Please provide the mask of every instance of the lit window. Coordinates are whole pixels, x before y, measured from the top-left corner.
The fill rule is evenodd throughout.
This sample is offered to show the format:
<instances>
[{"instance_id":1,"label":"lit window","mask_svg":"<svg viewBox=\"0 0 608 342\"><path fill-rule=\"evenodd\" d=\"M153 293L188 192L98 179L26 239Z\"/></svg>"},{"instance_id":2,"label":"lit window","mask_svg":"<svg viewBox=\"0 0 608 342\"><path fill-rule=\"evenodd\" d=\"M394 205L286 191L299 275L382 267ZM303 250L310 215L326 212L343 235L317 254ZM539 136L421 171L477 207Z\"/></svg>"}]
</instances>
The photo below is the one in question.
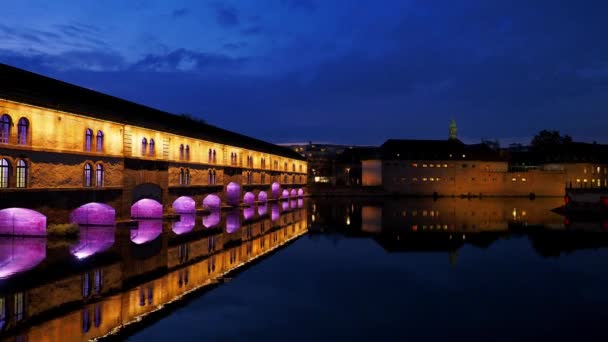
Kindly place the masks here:
<instances>
[{"instance_id":1,"label":"lit window","mask_svg":"<svg viewBox=\"0 0 608 342\"><path fill-rule=\"evenodd\" d=\"M26 145L28 140L29 121L25 118L23 116L18 122L18 126L17 135L18 133L17 140L17 144L22 145Z\"/></svg>"},{"instance_id":2,"label":"lit window","mask_svg":"<svg viewBox=\"0 0 608 342\"><path fill-rule=\"evenodd\" d=\"M422 178L422 181L426 182L427 180L427 178Z\"/></svg>"},{"instance_id":3,"label":"lit window","mask_svg":"<svg viewBox=\"0 0 608 342\"><path fill-rule=\"evenodd\" d=\"M512 180L514 183L517 179L516 178L512 178Z\"/></svg>"},{"instance_id":4,"label":"lit window","mask_svg":"<svg viewBox=\"0 0 608 342\"><path fill-rule=\"evenodd\" d=\"M154 139L150 139L149 144L149 155L150 157L154 157L155 155L155 143Z\"/></svg>"},{"instance_id":5,"label":"lit window","mask_svg":"<svg viewBox=\"0 0 608 342\"><path fill-rule=\"evenodd\" d=\"M100 129L97 133L96 142L96 151L99 152L103 152L104 135L102 131Z\"/></svg>"},{"instance_id":6,"label":"lit window","mask_svg":"<svg viewBox=\"0 0 608 342\"><path fill-rule=\"evenodd\" d=\"M526 182L528 180L525 178L521 178L522 183L523 182Z\"/></svg>"},{"instance_id":7,"label":"lit window","mask_svg":"<svg viewBox=\"0 0 608 342\"><path fill-rule=\"evenodd\" d=\"M12 123L11 117L7 114L4 114L0 119L0 143L4 144L8 144L10 135L10 131Z\"/></svg>"},{"instance_id":8,"label":"lit window","mask_svg":"<svg viewBox=\"0 0 608 342\"><path fill-rule=\"evenodd\" d=\"M427 164L423 164L422 167L425 168L427 167Z\"/></svg>"},{"instance_id":9,"label":"lit window","mask_svg":"<svg viewBox=\"0 0 608 342\"><path fill-rule=\"evenodd\" d=\"M92 148L93 131L92 130L87 128L85 132L85 147L84 145L85 150L90 152Z\"/></svg>"},{"instance_id":10,"label":"lit window","mask_svg":"<svg viewBox=\"0 0 608 342\"><path fill-rule=\"evenodd\" d=\"M84 298L88 298L90 295L90 278L89 273L85 272L82 277L82 297Z\"/></svg>"},{"instance_id":11,"label":"lit window","mask_svg":"<svg viewBox=\"0 0 608 342\"><path fill-rule=\"evenodd\" d=\"M96 184L97 187L103 187L104 185L104 179L105 177L104 172L104 168L102 164L98 164L97 163L95 172Z\"/></svg>"},{"instance_id":12,"label":"lit window","mask_svg":"<svg viewBox=\"0 0 608 342\"><path fill-rule=\"evenodd\" d=\"M589 181L587 179L583 179L583 183L584 181L585 183Z\"/></svg>"},{"instance_id":13,"label":"lit window","mask_svg":"<svg viewBox=\"0 0 608 342\"><path fill-rule=\"evenodd\" d=\"M23 292L19 292L14 295L14 317L15 321L21 321L24 319L25 309L25 305L24 294Z\"/></svg>"},{"instance_id":14,"label":"lit window","mask_svg":"<svg viewBox=\"0 0 608 342\"><path fill-rule=\"evenodd\" d=\"M2 330L5 326L7 322L6 302L6 300L4 297L0 297L0 330Z\"/></svg>"},{"instance_id":15,"label":"lit window","mask_svg":"<svg viewBox=\"0 0 608 342\"><path fill-rule=\"evenodd\" d=\"M86 163L84 167L84 186L87 187L91 187L92 185L92 168L91 164L87 163Z\"/></svg>"},{"instance_id":16,"label":"lit window","mask_svg":"<svg viewBox=\"0 0 608 342\"><path fill-rule=\"evenodd\" d=\"M146 156L146 154L148 146L148 142L146 138L145 137L142 139L141 146L141 154L142 156Z\"/></svg>"},{"instance_id":17,"label":"lit window","mask_svg":"<svg viewBox=\"0 0 608 342\"><path fill-rule=\"evenodd\" d=\"M412 167L418 167L418 164L416 163L412 163Z\"/></svg>"},{"instance_id":18,"label":"lit window","mask_svg":"<svg viewBox=\"0 0 608 342\"><path fill-rule=\"evenodd\" d=\"M466 155L464 154L463 153L462 158L466 158Z\"/></svg>"},{"instance_id":19,"label":"lit window","mask_svg":"<svg viewBox=\"0 0 608 342\"><path fill-rule=\"evenodd\" d=\"M429 167L433 168L435 165L434 164L430 164Z\"/></svg>"},{"instance_id":20,"label":"lit window","mask_svg":"<svg viewBox=\"0 0 608 342\"><path fill-rule=\"evenodd\" d=\"M412 178L412 180L413 182L417 182L419 180L417 179L419 178L416 177Z\"/></svg>"},{"instance_id":21,"label":"lit window","mask_svg":"<svg viewBox=\"0 0 608 342\"><path fill-rule=\"evenodd\" d=\"M190 149L189 145L186 145L185 150L185 158L186 160L190 160Z\"/></svg>"},{"instance_id":22,"label":"lit window","mask_svg":"<svg viewBox=\"0 0 608 342\"><path fill-rule=\"evenodd\" d=\"M440 179L441 178L436 178L436 182L437 180L439 183Z\"/></svg>"},{"instance_id":23,"label":"lit window","mask_svg":"<svg viewBox=\"0 0 608 342\"><path fill-rule=\"evenodd\" d=\"M433 178L428 179L432 182L433 180L434 182L434 178Z\"/></svg>"},{"instance_id":24,"label":"lit window","mask_svg":"<svg viewBox=\"0 0 608 342\"><path fill-rule=\"evenodd\" d=\"M180 144L179 151L179 159L182 160L184 159L184 145L182 144Z\"/></svg>"},{"instance_id":25,"label":"lit window","mask_svg":"<svg viewBox=\"0 0 608 342\"><path fill-rule=\"evenodd\" d=\"M93 289L96 294L100 294L103 286L103 274L101 269L96 269L94 272L94 283Z\"/></svg>"},{"instance_id":26,"label":"lit window","mask_svg":"<svg viewBox=\"0 0 608 342\"><path fill-rule=\"evenodd\" d=\"M9 163L7 159L0 159L0 188L8 188L9 184L9 169L10 171Z\"/></svg>"},{"instance_id":27,"label":"lit window","mask_svg":"<svg viewBox=\"0 0 608 342\"><path fill-rule=\"evenodd\" d=\"M28 165L27 164L24 160L20 160L17 162L16 177L16 187L19 188L26 188L27 186Z\"/></svg>"},{"instance_id":28,"label":"lit window","mask_svg":"<svg viewBox=\"0 0 608 342\"><path fill-rule=\"evenodd\" d=\"M576 179L576 182L580 183L581 181L581 179Z\"/></svg>"},{"instance_id":29,"label":"lit window","mask_svg":"<svg viewBox=\"0 0 608 342\"><path fill-rule=\"evenodd\" d=\"M446 168L449 166L447 164L443 164L443 167Z\"/></svg>"}]
</instances>

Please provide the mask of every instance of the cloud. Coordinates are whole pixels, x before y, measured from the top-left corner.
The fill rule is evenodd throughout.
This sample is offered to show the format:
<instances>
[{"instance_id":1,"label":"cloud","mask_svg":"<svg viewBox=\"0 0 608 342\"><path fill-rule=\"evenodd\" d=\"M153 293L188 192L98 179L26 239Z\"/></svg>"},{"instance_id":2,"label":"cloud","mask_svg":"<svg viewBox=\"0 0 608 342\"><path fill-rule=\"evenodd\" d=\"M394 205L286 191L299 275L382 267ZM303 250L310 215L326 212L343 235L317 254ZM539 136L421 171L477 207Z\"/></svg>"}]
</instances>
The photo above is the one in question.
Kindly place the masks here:
<instances>
[{"instance_id":1,"label":"cloud","mask_svg":"<svg viewBox=\"0 0 608 342\"><path fill-rule=\"evenodd\" d=\"M239 42L237 43L227 43L223 44L223 48L227 50L236 50L247 47L249 43L245 42Z\"/></svg>"},{"instance_id":2,"label":"cloud","mask_svg":"<svg viewBox=\"0 0 608 342\"><path fill-rule=\"evenodd\" d=\"M181 9L177 9L173 10L171 14L174 19L184 17L190 14L190 10L187 8L179 8Z\"/></svg>"},{"instance_id":3,"label":"cloud","mask_svg":"<svg viewBox=\"0 0 608 342\"><path fill-rule=\"evenodd\" d=\"M225 28L230 28L235 27L239 25L239 15L237 9L224 4L219 4L215 6L216 16L217 23L221 26Z\"/></svg>"},{"instance_id":4,"label":"cloud","mask_svg":"<svg viewBox=\"0 0 608 342\"><path fill-rule=\"evenodd\" d=\"M253 26L245 29L241 30L241 34L248 36L254 35L258 35L263 33L263 28L260 26Z\"/></svg>"},{"instance_id":5,"label":"cloud","mask_svg":"<svg viewBox=\"0 0 608 342\"><path fill-rule=\"evenodd\" d=\"M170 71L193 72L209 71L216 72L239 69L243 64L247 62L248 58L232 58L224 55L203 53L181 48L162 55L148 55L134 64L128 69L136 71L158 71L165 72Z\"/></svg>"}]
</instances>

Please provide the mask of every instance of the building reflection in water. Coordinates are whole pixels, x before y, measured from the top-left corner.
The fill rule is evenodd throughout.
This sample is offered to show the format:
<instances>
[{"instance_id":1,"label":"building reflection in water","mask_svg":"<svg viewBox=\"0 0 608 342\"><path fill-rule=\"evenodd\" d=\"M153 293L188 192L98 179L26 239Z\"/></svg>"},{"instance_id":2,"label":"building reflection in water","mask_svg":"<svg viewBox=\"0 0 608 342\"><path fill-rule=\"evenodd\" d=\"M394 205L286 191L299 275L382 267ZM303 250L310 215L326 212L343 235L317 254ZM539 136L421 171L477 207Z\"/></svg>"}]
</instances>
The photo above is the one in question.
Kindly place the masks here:
<instances>
[{"instance_id":1,"label":"building reflection in water","mask_svg":"<svg viewBox=\"0 0 608 342\"><path fill-rule=\"evenodd\" d=\"M213 228L219 225L221 221L221 213L218 211L211 211L208 215L204 215L202 219L202 223L204 227L209 228Z\"/></svg>"},{"instance_id":2,"label":"building reflection in water","mask_svg":"<svg viewBox=\"0 0 608 342\"><path fill-rule=\"evenodd\" d=\"M218 278L244 264L275 249L306 232L306 213L302 210L289 212L274 222L266 216L250 219L245 228L241 228L241 211L217 212L204 216L209 227L216 226L225 218L226 230L197 228L195 216L182 215L179 222L167 223L174 231L163 233L163 220L139 220L137 229L123 230L112 227L82 227L79 241L69 247L70 253L81 259L76 268L62 251L65 246L49 246L52 256L46 258L46 238L0 238L0 275L4 278L0 285L0 337L23 338L30 341L48 340L69 341L82 341L102 336L127 323L138 321L141 316L167 309L171 303L188 292L216 283ZM100 257L88 258L94 254ZM278 206L274 211L278 214Z\"/></svg>"},{"instance_id":3,"label":"building reflection in water","mask_svg":"<svg viewBox=\"0 0 608 342\"><path fill-rule=\"evenodd\" d=\"M269 204L266 203L258 205L258 215L259 217L263 217L267 215L268 205Z\"/></svg>"},{"instance_id":4,"label":"building reflection in water","mask_svg":"<svg viewBox=\"0 0 608 342\"><path fill-rule=\"evenodd\" d=\"M271 219L273 222L278 220L280 215L279 206L277 203L272 203L271 206Z\"/></svg>"},{"instance_id":5,"label":"building reflection in water","mask_svg":"<svg viewBox=\"0 0 608 342\"><path fill-rule=\"evenodd\" d=\"M80 259L84 259L92 255L103 252L111 247L115 241L115 226L80 226L79 241L70 247L70 253Z\"/></svg>"},{"instance_id":6,"label":"building reflection in water","mask_svg":"<svg viewBox=\"0 0 608 342\"><path fill-rule=\"evenodd\" d=\"M255 208L253 207L247 207L243 209L243 217L245 221L248 221L253 219L255 215Z\"/></svg>"}]
</instances>

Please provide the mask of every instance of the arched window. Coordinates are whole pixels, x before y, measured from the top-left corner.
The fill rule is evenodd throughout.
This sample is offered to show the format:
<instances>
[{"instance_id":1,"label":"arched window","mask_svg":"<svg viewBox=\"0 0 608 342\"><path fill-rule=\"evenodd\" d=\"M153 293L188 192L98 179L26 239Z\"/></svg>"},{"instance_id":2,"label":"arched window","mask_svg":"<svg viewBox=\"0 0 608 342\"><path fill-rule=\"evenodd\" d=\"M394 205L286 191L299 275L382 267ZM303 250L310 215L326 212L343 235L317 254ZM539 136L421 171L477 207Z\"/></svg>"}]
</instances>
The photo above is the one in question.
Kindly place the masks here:
<instances>
[{"instance_id":1,"label":"arched window","mask_svg":"<svg viewBox=\"0 0 608 342\"><path fill-rule=\"evenodd\" d=\"M264 184L265 184L265 181L266 177L265 173L262 172L261 175L261 183Z\"/></svg>"},{"instance_id":2,"label":"arched window","mask_svg":"<svg viewBox=\"0 0 608 342\"><path fill-rule=\"evenodd\" d=\"M208 158L208 163L212 163L213 158L212 155L212 149L209 149Z\"/></svg>"},{"instance_id":3,"label":"arched window","mask_svg":"<svg viewBox=\"0 0 608 342\"><path fill-rule=\"evenodd\" d=\"M213 163L214 163L218 162L216 160L216 151L214 148L213 153Z\"/></svg>"},{"instance_id":4,"label":"arched window","mask_svg":"<svg viewBox=\"0 0 608 342\"><path fill-rule=\"evenodd\" d=\"M185 160L190 160L190 149L189 145L186 145L185 150Z\"/></svg>"},{"instance_id":5,"label":"arched window","mask_svg":"<svg viewBox=\"0 0 608 342\"><path fill-rule=\"evenodd\" d=\"M146 154L148 146L148 142L146 138L145 137L142 139L141 148L141 154L142 156L146 156Z\"/></svg>"},{"instance_id":6,"label":"arched window","mask_svg":"<svg viewBox=\"0 0 608 342\"><path fill-rule=\"evenodd\" d=\"M19 322L23 320L24 319L25 309L25 300L23 291L18 293L14 294L14 317L15 321Z\"/></svg>"},{"instance_id":7,"label":"arched window","mask_svg":"<svg viewBox=\"0 0 608 342\"><path fill-rule=\"evenodd\" d=\"M180 144L179 151L179 159L182 160L184 159L184 145L182 144Z\"/></svg>"},{"instance_id":8,"label":"arched window","mask_svg":"<svg viewBox=\"0 0 608 342\"><path fill-rule=\"evenodd\" d=\"M96 269L94 272L94 282L93 289L95 294L100 294L103 286L103 274L101 269Z\"/></svg>"},{"instance_id":9,"label":"arched window","mask_svg":"<svg viewBox=\"0 0 608 342\"><path fill-rule=\"evenodd\" d=\"M16 176L16 187L19 188L26 188L27 186L28 165L27 165L26 161L22 160L17 161Z\"/></svg>"},{"instance_id":10,"label":"arched window","mask_svg":"<svg viewBox=\"0 0 608 342\"><path fill-rule=\"evenodd\" d=\"M284 165L284 171L287 171L287 162L285 162Z\"/></svg>"},{"instance_id":11,"label":"arched window","mask_svg":"<svg viewBox=\"0 0 608 342\"><path fill-rule=\"evenodd\" d=\"M150 157L154 157L155 155L155 143L154 139L150 139L149 146L149 155Z\"/></svg>"},{"instance_id":12,"label":"arched window","mask_svg":"<svg viewBox=\"0 0 608 342\"><path fill-rule=\"evenodd\" d=\"M208 183L209 185L213 184L212 181L212 170L209 170L208 175Z\"/></svg>"},{"instance_id":13,"label":"arched window","mask_svg":"<svg viewBox=\"0 0 608 342\"><path fill-rule=\"evenodd\" d=\"M216 170L212 170L211 175L211 184L217 184L216 179Z\"/></svg>"},{"instance_id":14,"label":"arched window","mask_svg":"<svg viewBox=\"0 0 608 342\"><path fill-rule=\"evenodd\" d=\"M90 276L88 272L84 272L82 278L82 296L83 298L87 298L89 297L91 292L90 285Z\"/></svg>"},{"instance_id":15,"label":"arched window","mask_svg":"<svg viewBox=\"0 0 608 342\"><path fill-rule=\"evenodd\" d=\"M296 163L292 164L292 172L295 172L296 171L296 167L295 164Z\"/></svg>"},{"instance_id":16,"label":"arched window","mask_svg":"<svg viewBox=\"0 0 608 342\"><path fill-rule=\"evenodd\" d=\"M8 144L10 135L10 131L12 123L11 117L7 114L3 114L1 118L0 119L0 143L7 144Z\"/></svg>"},{"instance_id":17,"label":"arched window","mask_svg":"<svg viewBox=\"0 0 608 342\"><path fill-rule=\"evenodd\" d=\"M102 151L103 153L104 148L103 143L104 145L104 135L102 131L100 129L97 133L96 140L96 151L101 153Z\"/></svg>"},{"instance_id":18,"label":"arched window","mask_svg":"<svg viewBox=\"0 0 608 342\"><path fill-rule=\"evenodd\" d=\"M93 138L93 131L89 128L87 128L85 132L85 147L84 145L85 151L91 152L90 151L92 150Z\"/></svg>"},{"instance_id":19,"label":"arched window","mask_svg":"<svg viewBox=\"0 0 608 342\"><path fill-rule=\"evenodd\" d=\"M8 188L9 186L9 177L10 165L7 159L0 159L0 188Z\"/></svg>"},{"instance_id":20,"label":"arched window","mask_svg":"<svg viewBox=\"0 0 608 342\"><path fill-rule=\"evenodd\" d=\"M185 169L185 184L188 185L190 184L190 174L189 169Z\"/></svg>"},{"instance_id":21,"label":"arched window","mask_svg":"<svg viewBox=\"0 0 608 342\"><path fill-rule=\"evenodd\" d=\"M5 297L0 297L0 331L4 328L7 322L7 315L6 308L7 306Z\"/></svg>"},{"instance_id":22,"label":"arched window","mask_svg":"<svg viewBox=\"0 0 608 342\"><path fill-rule=\"evenodd\" d=\"M295 184L296 182L296 177L294 174L292 177L292 184Z\"/></svg>"},{"instance_id":23,"label":"arched window","mask_svg":"<svg viewBox=\"0 0 608 342\"><path fill-rule=\"evenodd\" d=\"M302 165L299 165L299 172L302 172L303 168Z\"/></svg>"},{"instance_id":24,"label":"arched window","mask_svg":"<svg viewBox=\"0 0 608 342\"><path fill-rule=\"evenodd\" d=\"M18 123L18 127L17 134L18 132L17 140L17 144L22 145L27 145L28 143L29 121L24 117L23 117L19 119Z\"/></svg>"},{"instance_id":25,"label":"arched window","mask_svg":"<svg viewBox=\"0 0 608 342\"><path fill-rule=\"evenodd\" d=\"M104 168L102 164L98 164L97 163L95 172L96 184L97 187L103 187L104 185L104 179L105 177L104 172ZM85 175L86 173L86 165L85 167Z\"/></svg>"},{"instance_id":26,"label":"arched window","mask_svg":"<svg viewBox=\"0 0 608 342\"><path fill-rule=\"evenodd\" d=\"M179 175L179 183L180 185L184 185L185 173L184 169L182 168L180 168Z\"/></svg>"},{"instance_id":27,"label":"arched window","mask_svg":"<svg viewBox=\"0 0 608 342\"><path fill-rule=\"evenodd\" d=\"M91 187L92 185L93 180L92 175L92 167L90 163L86 163L84 167L84 186L87 187Z\"/></svg>"}]
</instances>

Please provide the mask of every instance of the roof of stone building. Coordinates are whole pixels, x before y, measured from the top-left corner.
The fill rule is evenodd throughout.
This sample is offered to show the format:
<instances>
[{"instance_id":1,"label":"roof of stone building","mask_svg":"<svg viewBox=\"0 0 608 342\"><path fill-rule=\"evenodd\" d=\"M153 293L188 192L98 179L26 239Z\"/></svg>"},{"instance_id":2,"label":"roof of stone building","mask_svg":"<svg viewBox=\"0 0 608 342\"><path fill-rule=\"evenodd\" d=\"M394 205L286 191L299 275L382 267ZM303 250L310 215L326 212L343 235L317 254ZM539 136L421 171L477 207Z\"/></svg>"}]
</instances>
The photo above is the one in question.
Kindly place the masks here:
<instances>
[{"instance_id":1,"label":"roof of stone building","mask_svg":"<svg viewBox=\"0 0 608 342\"><path fill-rule=\"evenodd\" d=\"M380 148L382 159L389 160L446 160L450 159L495 161L504 160L499 153L493 150L485 144L481 144L467 145L457 139L439 140L416 140L388 139Z\"/></svg>"},{"instance_id":2,"label":"roof of stone building","mask_svg":"<svg viewBox=\"0 0 608 342\"><path fill-rule=\"evenodd\" d=\"M100 119L152 129L205 140L259 151L299 160L305 160L301 155L290 149L194 120L190 118L173 114L71 84L0 63L0 98L66 112L88 116Z\"/></svg>"}]
</instances>

